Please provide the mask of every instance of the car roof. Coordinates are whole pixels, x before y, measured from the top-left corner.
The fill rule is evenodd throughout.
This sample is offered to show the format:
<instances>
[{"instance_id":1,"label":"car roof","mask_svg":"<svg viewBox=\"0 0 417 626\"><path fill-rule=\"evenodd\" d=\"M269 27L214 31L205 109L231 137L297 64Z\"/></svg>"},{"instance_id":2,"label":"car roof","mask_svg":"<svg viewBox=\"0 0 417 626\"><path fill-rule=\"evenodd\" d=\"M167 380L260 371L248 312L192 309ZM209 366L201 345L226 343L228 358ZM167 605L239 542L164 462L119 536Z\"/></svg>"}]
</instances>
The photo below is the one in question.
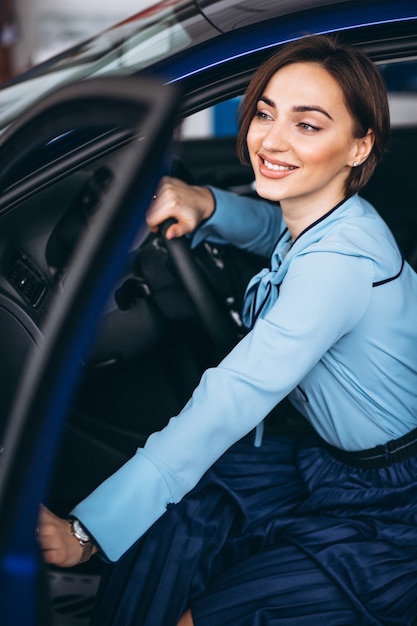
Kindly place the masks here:
<instances>
[{"instance_id":1,"label":"car roof","mask_svg":"<svg viewBox=\"0 0 417 626\"><path fill-rule=\"evenodd\" d=\"M291 0L263 0L254 4L253 0L196 0L196 3L207 20L222 32L226 32L264 21L277 18L291 14L319 9L329 5L341 4L355 6L359 4L353 0Z\"/></svg>"}]
</instances>

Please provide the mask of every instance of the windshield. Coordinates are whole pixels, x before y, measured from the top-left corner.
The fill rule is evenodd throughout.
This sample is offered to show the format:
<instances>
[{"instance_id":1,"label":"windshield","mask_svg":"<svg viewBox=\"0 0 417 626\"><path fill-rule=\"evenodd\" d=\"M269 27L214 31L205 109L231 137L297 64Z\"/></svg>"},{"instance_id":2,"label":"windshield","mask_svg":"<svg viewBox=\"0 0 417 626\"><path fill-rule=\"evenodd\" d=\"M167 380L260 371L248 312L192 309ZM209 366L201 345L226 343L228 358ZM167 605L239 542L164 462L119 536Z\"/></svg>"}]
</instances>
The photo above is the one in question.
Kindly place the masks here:
<instances>
[{"instance_id":1,"label":"windshield","mask_svg":"<svg viewBox=\"0 0 417 626\"><path fill-rule=\"evenodd\" d=\"M158 61L184 49L214 36L220 34L204 20L192 0L165 0L122 22L85 42L30 70L0 89L0 130L4 129L13 119L47 91L65 83L88 77L114 73L132 73L143 69Z\"/></svg>"}]
</instances>

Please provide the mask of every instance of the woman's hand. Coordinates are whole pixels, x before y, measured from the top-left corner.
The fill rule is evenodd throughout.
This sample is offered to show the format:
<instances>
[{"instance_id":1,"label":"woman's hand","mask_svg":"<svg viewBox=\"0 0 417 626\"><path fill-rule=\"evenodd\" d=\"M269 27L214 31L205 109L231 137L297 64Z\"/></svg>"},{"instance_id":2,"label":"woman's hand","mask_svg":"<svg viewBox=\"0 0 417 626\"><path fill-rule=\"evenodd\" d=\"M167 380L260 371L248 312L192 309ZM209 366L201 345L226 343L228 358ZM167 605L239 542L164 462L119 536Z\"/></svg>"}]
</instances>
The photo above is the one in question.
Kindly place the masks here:
<instances>
[{"instance_id":1,"label":"woman's hand","mask_svg":"<svg viewBox=\"0 0 417 626\"><path fill-rule=\"evenodd\" d=\"M80 563L82 552L82 547L76 538L72 533L68 521L57 516L50 511L45 507L41 505L38 523L37 537L40 544L45 562L51 564L62 567L70 567ZM94 552L98 550L94 549Z\"/></svg>"},{"instance_id":2,"label":"woman's hand","mask_svg":"<svg viewBox=\"0 0 417 626\"><path fill-rule=\"evenodd\" d=\"M164 177L161 182L157 191L155 199L150 208L147 215L147 224L151 231L156 232L160 224L170 217L176 219L177 223L169 227L166 234L168 239L180 237L194 231L201 221L210 217L214 210L214 197L208 188L190 185L176 178Z\"/></svg>"}]
</instances>

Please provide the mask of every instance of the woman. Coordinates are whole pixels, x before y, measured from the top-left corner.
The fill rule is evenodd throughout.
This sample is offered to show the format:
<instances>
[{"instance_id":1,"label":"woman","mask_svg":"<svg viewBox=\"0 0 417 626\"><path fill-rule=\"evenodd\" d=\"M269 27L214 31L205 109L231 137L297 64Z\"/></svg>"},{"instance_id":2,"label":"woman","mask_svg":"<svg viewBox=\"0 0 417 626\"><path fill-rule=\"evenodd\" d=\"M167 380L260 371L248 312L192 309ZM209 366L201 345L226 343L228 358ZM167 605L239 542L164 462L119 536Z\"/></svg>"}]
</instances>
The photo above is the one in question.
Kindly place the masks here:
<instances>
[{"instance_id":1,"label":"woman","mask_svg":"<svg viewBox=\"0 0 417 626\"><path fill-rule=\"evenodd\" d=\"M196 230L193 240L227 241L270 257L270 266L252 279L246 292L243 317L249 332L218 366L206 372L186 407L161 432L155 433L130 461L74 509L75 527L44 509L41 514L40 539L47 562L68 566L80 561L82 551L99 551L110 560L117 561L104 582L93 624L186 626L282 624L294 626L323 622L328 626L357 624L412 624L417 614L417 483L417 326L415 322L417 276L403 259L389 230L372 207L357 195L381 158L389 138L389 117L385 89L375 66L358 51L322 36L305 38L287 45L261 67L247 90L241 114L238 147L240 158L251 160L258 194L268 202L240 198L215 189L192 187L173 179L164 180L147 218L152 230L170 215L179 220L167 233L173 238ZM262 419L288 394L292 403L307 417L316 432L309 437L262 438ZM256 438L244 437L256 426Z\"/></svg>"}]
</instances>

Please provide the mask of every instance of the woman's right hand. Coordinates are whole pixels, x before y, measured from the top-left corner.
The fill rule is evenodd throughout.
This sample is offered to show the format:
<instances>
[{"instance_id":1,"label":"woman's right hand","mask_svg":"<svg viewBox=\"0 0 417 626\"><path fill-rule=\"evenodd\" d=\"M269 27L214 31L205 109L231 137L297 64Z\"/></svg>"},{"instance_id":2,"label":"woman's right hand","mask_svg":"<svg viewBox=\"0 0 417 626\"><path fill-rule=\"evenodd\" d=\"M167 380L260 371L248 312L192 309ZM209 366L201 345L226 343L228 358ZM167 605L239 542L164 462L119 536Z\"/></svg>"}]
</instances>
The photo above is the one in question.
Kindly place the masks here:
<instances>
[{"instance_id":1,"label":"woman's right hand","mask_svg":"<svg viewBox=\"0 0 417 626\"><path fill-rule=\"evenodd\" d=\"M164 177L161 182L147 214L147 224L151 231L156 232L161 224L169 218L174 218L177 222L168 228L166 235L168 239L181 237L194 231L198 224L212 215L215 207L214 197L209 189L205 187L190 185L176 178Z\"/></svg>"}]
</instances>

